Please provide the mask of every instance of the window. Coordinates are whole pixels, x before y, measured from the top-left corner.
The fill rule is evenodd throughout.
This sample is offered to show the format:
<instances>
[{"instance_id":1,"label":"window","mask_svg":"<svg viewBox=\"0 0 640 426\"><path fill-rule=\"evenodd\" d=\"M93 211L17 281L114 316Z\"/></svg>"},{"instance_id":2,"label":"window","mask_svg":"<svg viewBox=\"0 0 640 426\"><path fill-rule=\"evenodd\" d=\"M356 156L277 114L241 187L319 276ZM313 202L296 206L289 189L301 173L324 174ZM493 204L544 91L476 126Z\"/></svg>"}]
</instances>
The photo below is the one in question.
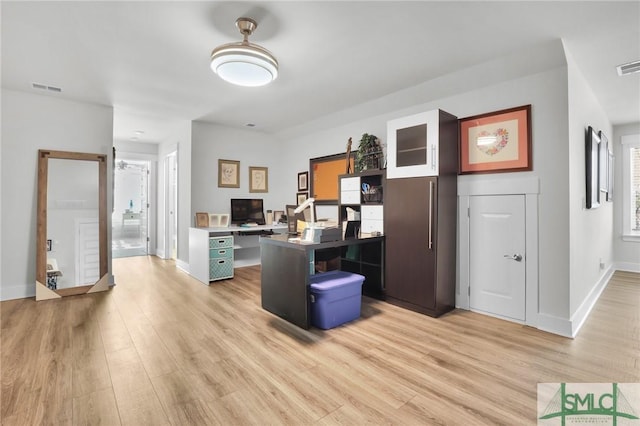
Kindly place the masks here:
<instances>
[{"instance_id":1,"label":"window","mask_svg":"<svg viewBox=\"0 0 640 426\"><path fill-rule=\"evenodd\" d=\"M623 203L623 239L631 241L636 241L640 242L640 134L638 135L632 135L622 136L621 140L622 144L622 157L623 189L622 195Z\"/></svg>"}]
</instances>

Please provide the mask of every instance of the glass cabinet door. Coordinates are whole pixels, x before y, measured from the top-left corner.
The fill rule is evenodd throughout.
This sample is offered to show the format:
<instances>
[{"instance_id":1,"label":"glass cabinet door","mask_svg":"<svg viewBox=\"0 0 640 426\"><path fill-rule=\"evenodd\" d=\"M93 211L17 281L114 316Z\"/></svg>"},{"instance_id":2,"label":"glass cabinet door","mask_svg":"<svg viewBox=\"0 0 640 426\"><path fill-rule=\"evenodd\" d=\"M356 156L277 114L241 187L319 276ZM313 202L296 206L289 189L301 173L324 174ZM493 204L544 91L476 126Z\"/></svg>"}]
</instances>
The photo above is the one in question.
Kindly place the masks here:
<instances>
[{"instance_id":1,"label":"glass cabinet door","mask_svg":"<svg viewBox=\"0 0 640 426\"><path fill-rule=\"evenodd\" d=\"M427 164L427 134L427 123L409 127L396 129L396 142L395 146L396 158L396 167L404 167Z\"/></svg>"},{"instance_id":2,"label":"glass cabinet door","mask_svg":"<svg viewBox=\"0 0 640 426\"><path fill-rule=\"evenodd\" d=\"M437 158L439 126L439 110L435 110L393 120L387 122L387 141L388 145L387 160L387 178L391 179L396 178L427 176L438 176L438 163Z\"/></svg>"}]
</instances>

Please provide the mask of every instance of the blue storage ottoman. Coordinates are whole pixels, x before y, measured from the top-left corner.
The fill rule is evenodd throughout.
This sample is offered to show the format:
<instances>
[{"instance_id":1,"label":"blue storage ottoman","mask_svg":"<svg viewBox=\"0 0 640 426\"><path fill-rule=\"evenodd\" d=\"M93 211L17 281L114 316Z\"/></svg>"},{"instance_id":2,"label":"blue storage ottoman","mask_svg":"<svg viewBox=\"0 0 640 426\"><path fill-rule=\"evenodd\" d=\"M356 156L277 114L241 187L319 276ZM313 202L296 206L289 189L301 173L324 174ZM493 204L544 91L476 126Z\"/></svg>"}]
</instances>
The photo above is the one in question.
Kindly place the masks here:
<instances>
[{"instance_id":1,"label":"blue storage ottoman","mask_svg":"<svg viewBox=\"0 0 640 426\"><path fill-rule=\"evenodd\" d=\"M328 329L336 327L342 324L360 317L362 288L365 277L361 275L339 270L335 270L310 276L311 298L311 324L317 328Z\"/></svg>"}]
</instances>

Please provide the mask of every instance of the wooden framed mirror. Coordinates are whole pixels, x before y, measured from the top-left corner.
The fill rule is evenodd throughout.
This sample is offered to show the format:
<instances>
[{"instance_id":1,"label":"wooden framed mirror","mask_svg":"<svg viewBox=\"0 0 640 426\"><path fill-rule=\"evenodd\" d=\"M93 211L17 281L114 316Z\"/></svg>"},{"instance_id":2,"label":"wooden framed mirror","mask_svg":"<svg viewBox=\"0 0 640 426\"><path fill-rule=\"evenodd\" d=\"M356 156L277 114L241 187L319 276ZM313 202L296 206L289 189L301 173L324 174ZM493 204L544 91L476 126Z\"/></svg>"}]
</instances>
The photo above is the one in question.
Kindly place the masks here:
<instances>
[{"instance_id":1,"label":"wooden framed mirror","mask_svg":"<svg viewBox=\"0 0 640 426\"><path fill-rule=\"evenodd\" d=\"M36 249L36 301L107 290L108 285L107 222L107 155L49 150L38 150L37 234Z\"/></svg>"}]
</instances>

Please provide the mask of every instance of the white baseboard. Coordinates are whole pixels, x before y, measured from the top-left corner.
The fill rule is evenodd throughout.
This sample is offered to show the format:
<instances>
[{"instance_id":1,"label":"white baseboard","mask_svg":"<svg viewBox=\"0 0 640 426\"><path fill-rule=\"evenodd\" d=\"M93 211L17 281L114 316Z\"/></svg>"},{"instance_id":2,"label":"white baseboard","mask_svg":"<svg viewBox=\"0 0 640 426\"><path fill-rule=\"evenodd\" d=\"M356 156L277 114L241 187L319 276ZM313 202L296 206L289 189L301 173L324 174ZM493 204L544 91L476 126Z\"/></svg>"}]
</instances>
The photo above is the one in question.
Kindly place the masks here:
<instances>
[{"instance_id":1,"label":"white baseboard","mask_svg":"<svg viewBox=\"0 0 640 426\"><path fill-rule=\"evenodd\" d=\"M164 250L160 249L161 248L156 248L155 253L156 251L156 256L162 259L166 259Z\"/></svg>"},{"instance_id":2,"label":"white baseboard","mask_svg":"<svg viewBox=\"0 0 640 426\"><path fill-rule=\"evenodd\" d=\"M571 321L565 318L562 318L547 314L539 313L538 316L538 321L537 328L541 330L560 335L566 337L573 338L572 331Z\"/></svg>"},{"instance_id":3,"label":"white baseboard","mask_svg":"<svg viewBox=\"0 0 640 426\"><path fill-rule=\"evenodd\" d=\"M612 265L602 276L573 315L571 316L572 333L572 337L575 337L589 315L609 281L615 270Z\"/></svg>"},{"instance_id":4,"label":"white baseboard","mask_svg":"<svg viewBox=\"0 0 640 426\"><path fill-rule=\"evenodd\" d=\"M538 324L537 328L549 332L571 338L575 338L607 285L616 268L611 266L602 276L570 319L562 318L542 313L538 313Z\"/></svg>"},{"instance_id":5,"label":"white baseboard","mask_svg":"<svg viewBox=\"0 0 640 426\"><path fill-rule=\"evenodd\" d=\"M176 267L185 272L189 274L190 272L189 264L183 260L177 259L176 262Z\"/></svg>"},{"instance_id":6,"label":"white baseboard","mask_svg":"<svg viewBox=\"0 0 640 426\"><path fill-rule=\"evenodd\" d=\"M0 287L0 301L4 301L18 299L26 298L35 297L35 282L30 285L22 284L24 285L4 286Z\"/></svg>"},{"instance_id":7,"label":"white baseboard","mask_svg":"<svg viewBox=\"0 0 640 426\"><path fill-rule=\"evenodd\" d=\"M615 265L615 270L640 273L640 263L621 262L617 262Z\"/></svg>"}]
</instances>

